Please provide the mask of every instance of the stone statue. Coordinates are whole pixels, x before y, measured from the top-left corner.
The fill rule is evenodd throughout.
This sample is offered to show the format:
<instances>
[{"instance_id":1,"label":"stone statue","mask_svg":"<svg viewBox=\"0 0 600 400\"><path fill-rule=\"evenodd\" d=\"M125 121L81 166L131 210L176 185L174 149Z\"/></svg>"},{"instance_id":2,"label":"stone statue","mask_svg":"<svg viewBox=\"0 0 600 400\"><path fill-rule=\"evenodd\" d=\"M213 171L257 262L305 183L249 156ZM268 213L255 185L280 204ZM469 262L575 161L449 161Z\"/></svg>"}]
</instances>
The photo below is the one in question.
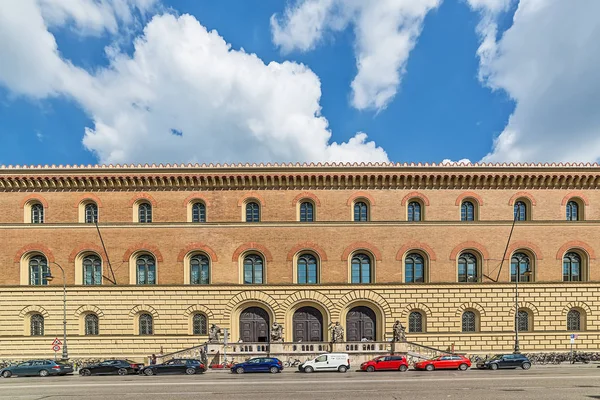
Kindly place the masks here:
<instances>
[{"instance_id":1,"label":"stone statue","mask_svg":"<svg viewBox=\"0 0 600 400\"><path fill-rule=\"evenodd\" d=\"M283 327L275 321L272 326L271 329L270 336L271 334L271 342L283 342Z\"/></svg>"},{"instance_id":2,"label":"stone statue","mask_svg":"<svg viewBox=\"0 0 600 400\"><path fill-rule=\"evenodd\" d=\"M344 330L339 321L334 324L336 325L331 326L331 332L332 342L336 343L343 342L344 340Z\"/></svg>"},{"instance_id":3,"label":"stone statue","mask_svg":"<svg viewBox=\"0 0 600 400\"><path fill-rule=\"evenodd\" d=\"M220 342L220 338L221 328L215 324L212 324L209 330L209 343L215 343Z\"/></svg>"},{"instance_id":4,"label":"stone statue","mask_svg":"<svg viewBox=\"0 0 600 400\"><path fill-rule=\"evenodd\" d=\"M396 320L393 326L393 341L396 342L404 342L406 341L406 337L405 328L399 320Z\"/></svg>"}]
</instances>

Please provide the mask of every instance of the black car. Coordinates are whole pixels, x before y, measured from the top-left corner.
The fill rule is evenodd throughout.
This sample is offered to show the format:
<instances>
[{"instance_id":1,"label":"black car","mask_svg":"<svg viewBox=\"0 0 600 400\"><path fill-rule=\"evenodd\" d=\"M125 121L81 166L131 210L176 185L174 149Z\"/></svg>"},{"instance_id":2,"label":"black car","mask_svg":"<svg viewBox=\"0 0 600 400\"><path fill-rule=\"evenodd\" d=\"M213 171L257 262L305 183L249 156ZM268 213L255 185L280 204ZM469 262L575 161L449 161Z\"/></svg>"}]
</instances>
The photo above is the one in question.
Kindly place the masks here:
<instances>
[{"instance_id":1,"label":"black car","mask_svg":"<svg viewBox=\"0 0 600 400\"><path fill-rule=\"evenodd\" d=\"M19 376L38 376L45 377L51 375L64 375L73 373L73 369L72 365L64 362L46 359L41 360L32 360L20 363L19 364L6 367L0 370L0 377L8 378L14 375Z\"/></svg>"},{"instance_id":2,"label":"black car","mask_svg":"<svg viewBox=\"0 0 600 400\"><path fill-rule=\"evenodd\" d=\"M500 354L492 357L492 358L478 362L476 367L479 369L489 369L493 370L500 369L510 369L521 368L527 371L531 366L531 362L525 355L519 354Z\"/></svg>"},{"instance_id":3,"label":"black car","mask_svg":"<svg viewBox=\"0 0 600 400\"><path fill-rule=\"evenodd\" d=\"M162 364L150 365L140 370L140 374L148 375L149 376L157 374L183 374L192 375L198 373L202 373L206 371L206 368L202 361L194 359L172 359Z\"/></svg>"},{"instance_id":4,"label":"black car","mask_svg":"<svg viewBox=\"0 0 600 400\"><path fill-rule=\"evenodd\" d=\"M101 375L110 374L126 375L138 373L144 366L143 364L127 360L107 360L97 364L86 366L80 369L79 374L82 376L89 376L95 374Z\"/></svg>"}]
</instances>

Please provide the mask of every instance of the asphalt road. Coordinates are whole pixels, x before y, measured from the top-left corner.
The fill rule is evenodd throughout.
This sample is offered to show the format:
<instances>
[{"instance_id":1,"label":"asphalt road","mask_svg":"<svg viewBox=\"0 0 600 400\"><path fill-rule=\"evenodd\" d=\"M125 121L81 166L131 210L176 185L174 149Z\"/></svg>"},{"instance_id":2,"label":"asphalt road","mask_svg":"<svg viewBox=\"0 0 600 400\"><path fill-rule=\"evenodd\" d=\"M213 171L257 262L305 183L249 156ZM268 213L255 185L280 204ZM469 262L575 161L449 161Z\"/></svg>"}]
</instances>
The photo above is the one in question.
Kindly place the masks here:
<instances>
[{"instance_id":1,"label":"asphalt road","mask_svg":"<svg viewBox=\"0 0 600 400\"><path fill-rule=\"evenodd\" d=\"M453 371L415 372L386 372L364 373L360 372L303 374L288 371L280 374L253 374L235 375L225 372L208 372L202 375L190 376L113 376L85 377L73 376L40 378L36 377L0 379L0 399L31 400L77 399L102 400L112 399L143 400L158 399L164 400L197 398L218 399L262 400L273 399L283 400L308 399L476 399L482 400L505 399L542 399L547 400L600 399L600 369L593 365L575 367L533 367L528 371L519 370L487 371L471 370L463 372Z\"/></svg>"}]
</instances>

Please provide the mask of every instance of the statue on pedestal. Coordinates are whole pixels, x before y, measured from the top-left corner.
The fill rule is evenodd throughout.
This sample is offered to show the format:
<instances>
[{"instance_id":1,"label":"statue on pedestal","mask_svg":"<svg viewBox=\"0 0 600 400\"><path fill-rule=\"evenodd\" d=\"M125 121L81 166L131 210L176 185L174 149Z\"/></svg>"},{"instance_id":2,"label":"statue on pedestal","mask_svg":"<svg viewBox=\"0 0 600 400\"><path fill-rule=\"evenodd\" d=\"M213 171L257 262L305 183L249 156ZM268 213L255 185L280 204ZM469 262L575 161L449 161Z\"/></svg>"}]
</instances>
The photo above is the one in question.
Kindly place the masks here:
<instances>
[{"instance_id":1,"label":"statue on pedestal","mask_svg":"<svg viewBox=\"0 0 600 400\"><path fill-rule=\"evenodd\" d=\"M220 338L221 328L215 324L212 324L209 330L209 343L216 343L220 342Z\"/></svg>"},{"instance_id":2,"label":"statue on pedestal","mask_svg":"<svg viewBox=\"0 0 600 400\"><path fill-rule=\"evenodd\" d=\"M396 320L396 321L393 326L393 342L404 342L406 341L406 337L405 328L399 320Z\"/></svg>"},{"instance_id":3,"label":"statue on pedestal","mask_svg":"<svg viewBox=\"0 0 600 400\"><path fill-rule=\"evenodd\" d=\"M270 336L271 334L271 342L283 342L283 327L275 321L272 326L271 329Z\"/></svg>"},{"instance_id":4,"label":"statue on pedestal","mask_svg":"<svg viewBox=\"0 0 600 400\"><path fill-rule=\"evenodd\" d=\"M332 342L336 343L343 342L344 340L344 330L339 321L335 323L335 325L330 326L331 332Z\"/></svg>"}]
</instances>

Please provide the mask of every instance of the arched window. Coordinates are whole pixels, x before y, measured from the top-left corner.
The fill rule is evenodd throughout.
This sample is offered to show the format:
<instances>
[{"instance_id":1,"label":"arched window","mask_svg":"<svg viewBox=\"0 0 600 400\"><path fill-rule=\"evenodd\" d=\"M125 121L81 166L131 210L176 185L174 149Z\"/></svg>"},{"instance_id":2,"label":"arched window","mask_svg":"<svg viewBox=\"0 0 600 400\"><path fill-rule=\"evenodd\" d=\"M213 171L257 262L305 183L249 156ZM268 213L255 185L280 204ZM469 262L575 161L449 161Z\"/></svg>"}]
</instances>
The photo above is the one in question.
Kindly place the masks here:
<instances>
[{"instance_id":1,"label":"arched window","mask_svg":"<svg viewBox=\"0 0 600 400\"><path fill-rule=\"evenodd\" d=\"M469 201L463 201L461 207L461 221L474 221L475 219L475 208L473 202Z\"/></svg>"},{"instance_id":2,"label":"arched window","mask_svg":"<svg viewBox=\"0 0 600 400\"><path fill-rule=\"evenodd\" d=\"M96 255L88 255L83 258L82 264L83 266L83 285L102 285L102 263L100 257Z\"/></svg>"},{"instance_id":3,"label":"arched window","mask_svg":"<svg viewBox=\"0 0 600 400\"><path fill-rule=\"evenodd\" d=\"M254 202L248 202L246 205L246 222L260 222L260 207L258 203Z\"/></svg>"},{"instance_id":4,"label":"arched window","mask_svg":"<svg viewBox=\"0 0 600 400\"><path fill-rule=\"evenodd\" d=\"M206 207L204 203L200 202L197 202L192 205L192 222L199 223L207 222L206 221Z\"/></svg>"},{"instance_id":5,"label":"arched window","mask_svg":"<svg viewBox=\"0 0 600 400\"><path fill-rule=\"evenodd\" d=\"M525 202L523 201L517 201L514 205L514 217L516 221L526 221L527 219L527 206Z\"/></svg>"},{"instance_id":6,"label":"arched window","mask_svg":"<svg viewBox=\"0 0 600 400\"><path fill-rule=\"evenodd\" d=\"M139 334L142 335L152 335L153 333L153 316L147 313L144 313L139 316Z\"/></svg>"},{"instance_id":7,"label":"arched window","mask_svg":"<svg viewBox=\"0 0 600 400\"><path fill-rule=\"evenodd\" d=\"M152 285L156 284L156 263L154 258L150 255L145 254L137 257L136 261L137 285Z\"/></svg>"},{"instance_id":8,"label":"arched window","mask_svg":"<svg viewBox=\"0 0 600 400\"><path fill-rule=\"evenodd\" d=\"M138 204L138 222L143 223L151 223L152 221L152 207L150 203L145 202Z\"/></svg>"},{"instance_id":9,"label":"arched window","mask_svg":"<svg viewBox=\"0 0 600 400\"><path fill-rule=\"evenodd\" d=\"M208 257L202 254L195 254L190 259L190 284L201 284L205 285L210 283L210 261Z\"/></svg>"},{"instance_id":10,"label":"arched window","mask_svg":"<svg viewBox=\"0 0 600 400\"><path fill-rule=\"evenodd\" d=\"M261 256L254 254L249 255L245 256L243 265L244 269L244 284L264 284L264 264L263 259Z\"/></svg>"},{"instance_id":11,"label":"arched window","mask_svg":"<svg viewBox=\"0 0 600 400\"><path fill-rule=\"evenodd\" d=\"M462 332L476 332L477 330L477 325L476 316L475 312L471 311L465 311L462 315Z\"/></svg>"},{"instance_id":12,"label":"arched window","mask_svg":"<svg viewBox=\"0 0 600 400\"><path fill-rule=\"evenodd\" d=\"M307 201L300 203L300 222L313 222L314 220L314 207L313 203Z\"/></svg>"},{"instance_id":13,"label":"arched window","mask_svg":"<svg viewBox=\"0 0 600 400\"><path fill-rule=\"evenodd\" d=\"M571 309L567 314L567 330L570 331L580 331L581 329L581 312L575 309Z\"/></svg>"},{"instance_id":14,"label":"arched window","mask_svg":"<svg viewBox=\"0 0 600 400\"><path fill-rule=\"evenodd\" d=\"M85 223L94 223L98 222L98 206L94 203L89 203L87 204L86 204L84 209L85 215Z\"/></svg>"},{"instance_id":15,"label":"arched window","mask_svg":"<svg viewBox=\"0 0 600 400\"><path fill-rule=\"evenodd\" d=\"M302 284L314 284L318 283L318 264L317 259L314 255L310 254L303 254L298 257L297 264L297 283Z\"/></svg>"},{"instance_id":16,"label":"arched window","mask_svg":"<svg viewBox=\"0 0 600 400\"><path fill-rule=\"evenodd\" d=\"M567 204L566 209L566 220L569 221L577 221L580 219L579 216L579 204L575 201L570 200Z\"/></svg>"},{"instance_id":17,"label":"arched window","mask_svg":"<svg viewBox=\"0 0 600 400\"><path fill-rule=\"evenodd\" d=\"M203 314L197 313L193 315L192 323L193 327L193 335L206 335L208 334L208 330L207 325L208 327L206 316Z\"/></svg>"},{"instance_id":18,"label":"arched window","mask_svg":"<svg viewBox=\"0 0 600 400\"><path fill-rule=\"evenodd\" d=\"M42 204L39 203L35 203L31 205L31 223L36 224L40 224L44 223L44 208Z\"/></svg>"},{"instance_id":19,"label":"arched window","mask_svg":"<svg viewBox=\"0 0 600 400\"><path fill-rule=\"evenodd\" d=\"M423 316L421 312L416 311L413 311L409 314L409 318L408 329L410 333L420 333L424 332L423 325Z\"/></svg>"},{"instance_id":20,"label":"arched window","mask_svg":"<svg viewBox=\"0 0 600 400\"><path fill-rule=\"evenodd\" d=\"M351 262L351 283L372 283L371 258L365 254L360 253L353 256Z\"/></svg>"},{"instance_id":21,"label":"arched window","mask_svg":"<svg viewBox=\"0 0 600 400\"><path fill-rule=\"evenodd\" d=\"M528 282L532 281L532 274L530 258L526 254L522 253L515 253L511 259L511 282L515 282L517 278L517 270L519 275L519 282Z\"/></svg>"},{"instance_id":22,"label":"arched window","mask_svg":"<svg viewBox=\"0 0 600 400\"><path fill-rule=\"evenodd\" d=\"M519 310L517 319L518 329L521 332L526 332L530 330L530 315L528 311L524 310Z\"/></svg>"},{"instance_id":23,"label":"arched window","mask_svg":"<svg viewBox=\"0 0 600 400\"><path fill-rule=\"evenodd\" d=\"M477 259L473 254L469 253L462 253L458 260L458 282L479 282Z\"/></svg>"},{"instance_id":24,"label":"arched window","mask_svg":"<svg viewBox=\"0 0 600 400\"><path fill-rule=\"evenodd\" d=\"M416 253L411 253L406 256L405 261L405 283L421 283L425 282L425 271L424 258L420 254Z\"/></svg>"},{"instance_id":25,"label":"arched window","mask_svg":"<svg viewBox=\"0 0 600 400\"><path fill-rule=\"evenodd\" d=\"M85 317L84 321L85 327L85 335L98 335L99 333L99 319L97 315L93 314L86 314Z\"/></svg>"},{"instance_id":26,"label":"arched window","mask_svg":"<svg viewBox=\"0 0 600 400\"><path fill-rule=\"evenodd\" d=\"M418 201L412 201L408 203L408 221L418 222L422 220L421 205Z\"/></svg>"},{"instance_id":27,"label":"arched window","mask_svg":"<svg viewBox=\"0 0 600 400\"><path fill-rule=\"evenodd\" d=\"M30 318L30 335L33 336L43 336L44 334L44 317L40 314L32 314Z\"/></svg>"},{"instance_id":28,"label":"arched window","mask_svg":"<svg viewBox=\"0 0 600 400\"><path fill-rule=\"evenodd\" d=\"M354 203L354 221L357 222L364 222L368 221L368 204L362 201L358 201Z\"/></svg>"},{"instance_id":29,"label":"arched window","mask_svg":"<svg viewBox=\"0 0 600 400\"><path fill-rule=\"evenodd\" d=\"M50 274L46 257L41 255L32 256L29 260L29 269L30 285L48 285L47 277Z\"/></svg>"},{"instance_id":30,"label":"arched window","mask_svg":"<svg viewBox=\"0 0 600 400\"><path fill-rule=\"evenodd\" d=\"M573 252L569 252L564 255L563 260L563 281L582 281L581 268L581 258L578 253Z\"/></svg>"}]
</instances>

